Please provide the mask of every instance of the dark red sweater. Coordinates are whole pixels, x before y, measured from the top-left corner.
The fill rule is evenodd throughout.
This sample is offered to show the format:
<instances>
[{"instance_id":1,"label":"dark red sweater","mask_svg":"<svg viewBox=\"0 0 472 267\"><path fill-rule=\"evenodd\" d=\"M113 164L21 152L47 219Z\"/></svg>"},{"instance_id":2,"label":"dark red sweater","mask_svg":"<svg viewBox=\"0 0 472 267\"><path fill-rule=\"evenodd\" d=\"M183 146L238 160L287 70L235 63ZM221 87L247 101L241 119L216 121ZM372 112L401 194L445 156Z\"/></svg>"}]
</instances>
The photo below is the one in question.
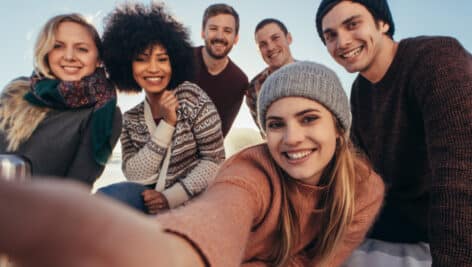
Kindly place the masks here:
<instances>
[{"instance_id":1,"label":"dark red sweater","mask_svg":"<svg viewBox=\"0 0 472 267\"><path fill-rule=\"evenodd\" d=\"M209 73L203 60L202 51L202 46L194 48L196 70L193 82L195 83L205 91L214 103L220 116L222 123L223 136L226 136L230 129L238 113L244 96L248 86L248 79L244 72L229 59L229 62L224 70L216 76Z\"/></svg>"},{"instance_id":2,"label":"dark red sweater","mask_svg":"<svg viewBox=\"0 0 472 267\"><path fill-rule=\"evenodd\" d=\"M372 161L375 170L382 176L388 187L385 205L381 214L371 233L371 238L394 242L415 242L422 241L430 243L434 266L472 266L472 57L455 39L442 37L418 37L401 41L394 59L387 72L380 82L373 84L359 75L353 85L351 99L353 118L352 136L354 140Z\"/></svg>"}]
</instances>

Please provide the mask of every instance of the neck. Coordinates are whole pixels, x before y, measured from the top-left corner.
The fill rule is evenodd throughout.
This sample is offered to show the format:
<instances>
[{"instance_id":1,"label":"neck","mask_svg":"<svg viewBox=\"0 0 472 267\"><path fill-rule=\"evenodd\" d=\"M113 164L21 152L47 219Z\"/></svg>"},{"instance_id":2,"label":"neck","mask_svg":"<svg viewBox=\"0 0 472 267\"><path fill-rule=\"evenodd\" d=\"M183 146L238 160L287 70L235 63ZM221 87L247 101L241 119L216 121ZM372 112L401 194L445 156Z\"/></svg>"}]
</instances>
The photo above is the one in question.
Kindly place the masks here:
<instances>
[{"instance_id":1,"label":"neck","mask_svg":"<svg viewBox=\"0 0 472 267\"><path fill-rule=\"evenodd\" d=\"M223 71L226 67L229 62L229 59L226 55L224 58L220 59L216 59L209 55L205 47L202 47L202 52L203 60L206 66L209 73L213 75L217 75Z\"/></svg>"},{"instance_id":2,"label":"neck","mask_svg":"<svg viewBox=\"0 0 472 267\"><path fill-rule=\"evenodd\" d=\"M147 101L148 102L151 109L151 111L153 119L157 119L162 117L159 111L159 101L162 96L162 93L146 93L146 96L145 101Z\"/></svg>"},{"instance_id":3,"label":"neck","mask_svg":"<svg viewBox=\"0 0 472 267\"><path fill-rule=\"evenodd\" d=\"M369 67L365 70L360 73L361 75L372 83L376 83L380 81L385 75L389 68L392 63L397 51L398 43L394 41L387 36L382 37L389 40L384 40L383 44L380 48L380 50Z\"/></svg>"},{"instance_id":4,"label":"neck","mask_svg":"<svg viewBox=\"0 0 472 267\"><path fill-rule=\"evenodd\" d=\"M279 66L268 66L269 71L269 75L270 74L282 67L288 64L295 62L295 60L290 56L289 58L283 65Z\"/></svg>"}]
</instances>

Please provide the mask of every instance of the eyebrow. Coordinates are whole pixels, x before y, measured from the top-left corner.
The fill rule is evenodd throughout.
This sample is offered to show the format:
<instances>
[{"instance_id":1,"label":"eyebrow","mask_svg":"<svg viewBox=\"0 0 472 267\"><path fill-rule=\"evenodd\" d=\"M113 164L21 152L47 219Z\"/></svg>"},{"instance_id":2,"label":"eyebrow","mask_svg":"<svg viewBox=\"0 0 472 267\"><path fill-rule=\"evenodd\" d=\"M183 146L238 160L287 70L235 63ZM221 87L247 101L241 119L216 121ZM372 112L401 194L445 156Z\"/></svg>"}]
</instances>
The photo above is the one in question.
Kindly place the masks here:
<instances>
[{"instance_id":1,"label":"eyebrow","mask_svg":"<svg viewBox=\"0 0 472 267\"><path fill-rule=\"evenodd\" d=\"M152 53L153 52L148 50L146 51L141 52L143 53L138 53L138 55L150 56ZM157 56L169 55L168 54L166 50L165 52L159 53L157 53Z\"/></svg>"},{"instance_id":2,"label":"eyebrow","mask_svg":"<svg viewBox=\"0 0 472 267\"><path fill-rule=\"evenodd\" d=\"M354 20L359 18L360 17L362 16L360 15L354 15L344 20L341 24L344 25L348 24ZM324 34L329 33L334 31L333 29L329 28L328 28L323 31Z\"/></svg>"},{"instance_id":3,"label":"eyebrow","mask_svg":"<svg viewBox=\"0 0 472 267\"><path fill-rule=\"evenodd\" d=\"M321 111L315 108L311 108L307 109L300 111L295 114L296 117L299 117L305 115L306 113L315 112L320 113ZM277 116L269 116L265 119L268 120L272 119L277 120L281 120L284 118Z\"/></svg>"}]
</instances>

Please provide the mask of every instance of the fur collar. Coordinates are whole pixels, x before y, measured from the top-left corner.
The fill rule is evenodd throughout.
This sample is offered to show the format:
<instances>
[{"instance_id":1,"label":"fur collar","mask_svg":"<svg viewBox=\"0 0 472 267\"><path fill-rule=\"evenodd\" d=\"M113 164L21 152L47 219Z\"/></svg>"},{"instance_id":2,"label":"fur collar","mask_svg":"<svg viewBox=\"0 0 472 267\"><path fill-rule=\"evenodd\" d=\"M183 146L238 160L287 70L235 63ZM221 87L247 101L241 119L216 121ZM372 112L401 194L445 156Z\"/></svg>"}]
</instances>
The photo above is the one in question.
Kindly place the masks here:
<instances>
[{"instance_id":1,"label":"fur collar","mask_svg":"<svg viewBox=\"0 0 472 267\"><path fill-rule=\"evenodd\" d=\"M39 107L32 105L23 98L26 93L30 90L30 81L26 78L21 78L13 81L5 87L0 97L0 131L4 132L8 144L7 149L8 152L12 152L17 150L20 144L27 140L32 134L37 127L44 119L50 109L43 107Z\"/></svg>"}]
</instances>

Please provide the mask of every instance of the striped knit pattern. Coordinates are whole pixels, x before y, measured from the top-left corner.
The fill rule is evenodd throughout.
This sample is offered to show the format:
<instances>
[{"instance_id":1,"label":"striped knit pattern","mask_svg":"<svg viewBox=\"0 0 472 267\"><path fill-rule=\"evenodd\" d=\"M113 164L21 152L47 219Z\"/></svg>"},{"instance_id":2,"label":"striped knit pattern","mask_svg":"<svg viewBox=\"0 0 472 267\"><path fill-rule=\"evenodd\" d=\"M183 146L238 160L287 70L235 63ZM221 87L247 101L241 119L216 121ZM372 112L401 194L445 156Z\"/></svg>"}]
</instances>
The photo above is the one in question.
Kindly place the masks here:
<instances>
[{"instance_id":1,"label":"striped knit pattern","mask_svg":"<svg viewBox=\"0 0 472 267\"><path fill-rule=\"evenodd\" d=\"M224 159L223 135L221 129L221 122L216 108L205 92L196 85L185 81L174 90L179 103L179 108L177 112L177 122L171 143L171 156L167 174L166 189L177 182L181 183L188 195L193 196L204 190L212 180L219 165ZM167 149L166 141L155 143L152 139L144 118L144 101L124 114L124 122L121 139L123 164L122 168L126 178L131 181L147 184L156 183L155 179L148 179L153 175L158 174Z\"/></svg>"}]
</instances>

